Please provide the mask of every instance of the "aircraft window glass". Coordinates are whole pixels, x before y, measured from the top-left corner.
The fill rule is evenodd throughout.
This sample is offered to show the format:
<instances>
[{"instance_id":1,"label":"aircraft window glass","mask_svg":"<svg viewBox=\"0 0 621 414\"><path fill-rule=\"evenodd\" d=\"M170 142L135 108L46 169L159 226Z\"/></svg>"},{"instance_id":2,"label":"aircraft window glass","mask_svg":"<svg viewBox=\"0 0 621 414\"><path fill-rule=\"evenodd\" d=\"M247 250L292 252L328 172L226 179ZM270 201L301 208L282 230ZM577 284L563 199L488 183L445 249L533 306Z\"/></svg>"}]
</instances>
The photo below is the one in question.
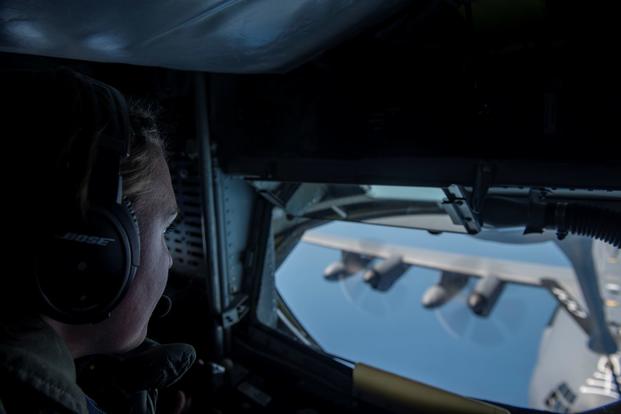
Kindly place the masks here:
<instances>
[{"instance_id":1,"label":"aircraft window glass","mask_svg":"<svg viewBox=\"0 0 621 414\"><path fill-rule=\"evenodd\" d=\"M278 327L309 345L351 361L363 362L418 381L466 396L518 406L563 412L575 412L607 404L618 398L617 371L620 364L618 354L603 357L589 349L589 339L579 318L586 308L577 283L562 279L572 272L571 263L551 238L535 243L506 243L515 240L516 229L493 233L485 237L338 221L329 222L295 218L276 208L273 224L277 256L276 289L279 295ZM621 282L621 270L613 263L619 252L602 244L593 243L593 255L604 257L601 287ZM551 276L547 284L515 283L514 278L536 279L544 271ZM287 234L300 242L286 250L284 221L299 230ZM470 276L446 268L446 263L459 263L459 272L470 266L480 267ZM411 254L423 261L416 266L407 263ZM493 270L485 277L479 277L481 266ZM605 313L612 319L618 309L610 306ZM343 242L364 251L346 251ZM373 256L373 252L382 253L384 258Z\"/></svg>"}]
</instances>

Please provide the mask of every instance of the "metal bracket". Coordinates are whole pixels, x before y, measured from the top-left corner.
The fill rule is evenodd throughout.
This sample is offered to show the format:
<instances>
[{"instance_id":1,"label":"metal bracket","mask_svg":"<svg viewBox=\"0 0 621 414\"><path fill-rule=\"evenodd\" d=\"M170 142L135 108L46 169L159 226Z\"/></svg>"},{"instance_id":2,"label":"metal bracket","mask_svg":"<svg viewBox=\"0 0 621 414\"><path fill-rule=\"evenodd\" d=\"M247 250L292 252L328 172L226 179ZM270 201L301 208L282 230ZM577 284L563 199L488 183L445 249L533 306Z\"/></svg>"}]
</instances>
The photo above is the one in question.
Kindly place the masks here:
<instances>
[{"instance_id":1,"label":"metal bracket","mask_svg":"<svg viewBox=\"0 0 621 414\"><path fill-rule=\"evenodd\" d=\"M222 320L221 320L223 328L228 328L236 324L249 312L248 299L248 295L243 295L238 299L226 310L222 314Z\"/></svg>"},{"instance_id":2,"label":"metal bracket","mask_svg":"<svg viewBox=\"0 0 621 414\"><path fill-rule=\"evenodd\" d=\"M441 205L447 213L454 224L463 226L469 234L478 234L481 230L481 226L476 216L471 209L468 202L468 193L460 186L453 185L443 189L447 197L443 201Z\"/></svg>"},{"instance_id":3,"label":"metal bracket","mask_svg":"<svg viewBox=\"0 0 621 414\"><path fill-rule=\"evenodd\" d=\"M482 163L478 165L474 184L471 192L466 191L462 186L452 185L443 189L447 197L442 203L442 206L450 217L454 224L463 226L469 234L476 234L480 232L483 224L481 214L485 199L492 184L494 179L494 170L493 166L486 163Z\"/></svg>"}]
</instances>

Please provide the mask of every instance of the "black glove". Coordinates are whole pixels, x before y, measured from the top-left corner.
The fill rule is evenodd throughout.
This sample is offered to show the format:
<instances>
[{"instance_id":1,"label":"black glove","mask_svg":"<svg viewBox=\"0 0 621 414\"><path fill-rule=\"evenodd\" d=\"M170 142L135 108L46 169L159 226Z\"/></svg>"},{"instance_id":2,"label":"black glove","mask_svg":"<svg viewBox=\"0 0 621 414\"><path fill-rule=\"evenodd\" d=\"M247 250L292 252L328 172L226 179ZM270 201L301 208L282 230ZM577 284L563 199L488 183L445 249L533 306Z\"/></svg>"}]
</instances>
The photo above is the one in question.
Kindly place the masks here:
<instances>
[{"instance_id":1,"label":"black glove","mask_svg":"<svg viewBox=\"0 0 621 414\"><path fill-rule=\"evenodd\" d=\"M101 409L109 413L124 413L151 414L155 413L159 391L174 384L189 370L196 358L196 351L191 345L182 343L160 344L147 338L139 347L127 353L120 355L95 355L81 358L76 360L77 382L87 395L94 400Z\"/></svg>"}]
</instances>

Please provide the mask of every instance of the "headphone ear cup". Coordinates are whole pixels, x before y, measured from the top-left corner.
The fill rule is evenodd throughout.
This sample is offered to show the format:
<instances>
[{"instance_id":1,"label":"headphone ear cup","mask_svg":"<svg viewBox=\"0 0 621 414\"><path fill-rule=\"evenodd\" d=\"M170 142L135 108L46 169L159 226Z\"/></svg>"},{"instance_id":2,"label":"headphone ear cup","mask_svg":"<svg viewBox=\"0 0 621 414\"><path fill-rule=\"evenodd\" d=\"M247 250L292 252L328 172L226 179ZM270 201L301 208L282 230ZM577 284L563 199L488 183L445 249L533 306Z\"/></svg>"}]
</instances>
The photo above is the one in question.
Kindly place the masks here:
<instances>
[{"instance_id":1,"label":"headphone ear cup","mask_svg":"<svg viewBox=\"0 0 621 414\"><path fill-rule=\"evenodd\" d=\"M137 224L135 216L126 205L115 204L107 208L92 208L87 212L85 221L63 222L63 232L54 232L40 255L35 274L44 313L62 322L75 324L86 323L95 323L105 319L124 297L138 269L140 254L140 243ZM80 217L79 213L71 217Z\"/></svg>"}]
</instances>

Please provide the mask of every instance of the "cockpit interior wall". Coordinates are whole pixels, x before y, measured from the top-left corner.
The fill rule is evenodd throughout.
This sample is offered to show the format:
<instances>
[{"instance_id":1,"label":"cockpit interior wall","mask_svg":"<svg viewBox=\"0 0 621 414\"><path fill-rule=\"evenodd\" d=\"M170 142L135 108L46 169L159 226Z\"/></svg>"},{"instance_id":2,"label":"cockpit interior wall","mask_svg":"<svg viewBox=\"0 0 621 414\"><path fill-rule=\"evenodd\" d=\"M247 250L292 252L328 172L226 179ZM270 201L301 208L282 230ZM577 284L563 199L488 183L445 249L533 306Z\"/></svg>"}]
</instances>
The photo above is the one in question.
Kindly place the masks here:
<instances>
[{"instance_id":1,"label":"cockpit interior wall","mask_svg":"<svg viewBox=\"0 0 621 414\"><path fill-rule=\"evenodd\" d=\"M281 72L296 65L401 9L408 2L404 0L364 1L336 0L320 2L313 0L197 0L174 2L164 0L112 1L78 1L74 0L36 1L7 0L0 3L0 51L106 62L124 63L201 71L236 73Z\"/></svg>"},{"instance_id":2,"label":"cockpit interior wall","mask_svg":"<svg viewBox=\"0 0 621 414\"><path fill-rule=\"evenodd\" d=\"M227 172L266 179L307 182L380 183L441 186L457 183L468 185L474 181L478 163L490 162L498 185L525 185L614 189L620 188L619 153L611 148L621 130L618 121L621 86L619 61L612 52L616 47L602 11L580 10L552 1L542 17L525 26L495 27L476 11L481 2L474 2L470 24L462 8L445 1L424 12L414 6L383 26L335 47L286 74L214 75L211 83L214 139L219 141L219 155ZM581 21L589 28L577 33L571 22Z\"/></svg>"}]
</instances>

